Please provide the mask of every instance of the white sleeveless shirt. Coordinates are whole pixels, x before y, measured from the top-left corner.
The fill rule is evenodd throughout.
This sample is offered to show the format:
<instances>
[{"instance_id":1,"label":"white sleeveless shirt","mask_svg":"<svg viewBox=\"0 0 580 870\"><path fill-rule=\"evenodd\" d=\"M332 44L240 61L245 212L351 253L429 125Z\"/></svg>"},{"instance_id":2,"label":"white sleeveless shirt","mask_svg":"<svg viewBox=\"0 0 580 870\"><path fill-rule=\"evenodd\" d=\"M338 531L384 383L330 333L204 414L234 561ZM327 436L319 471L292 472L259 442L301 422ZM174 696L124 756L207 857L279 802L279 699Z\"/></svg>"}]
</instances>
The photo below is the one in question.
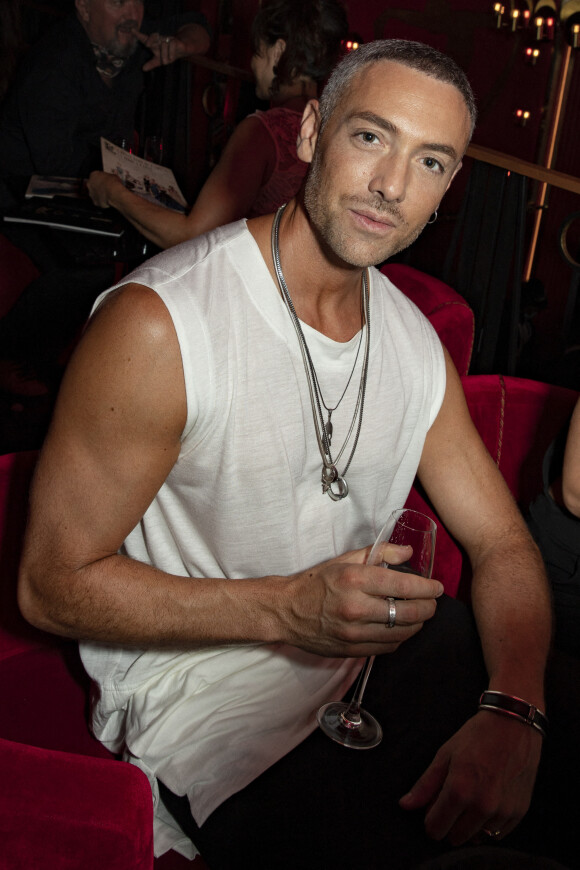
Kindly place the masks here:
<instances>
[{"instance_id":1,"label":"white sleeveless shirt","mask_svg":"<svg viewBox=\"0 0 580 870\"><path fill-rule=\"evenodd\" d=\"M441 345L431 325L412 303L374 268L370 270L370 357L362 427L357 449L347 474L349 497L336 503L322 493L320 457L301 352L290 316L244 220L168 250L150 260L124 279L155 289L171 314L181 349L187 397L187 419L177 462L142 519L126 540L122 551L133 558L179 576L240 578L292 574L346 551L371 544L392 510L404 505L413 482L427 432L439 410L445 390L445 367ZM83 642L80 655L98 690L92 718L95 733L105 744L148 772L156 798L156 776L177 794L187 794L197 823L201 825L215 808L298 744L316 727L315 712L322 703L342 696L352 682L361 660L323 658L286 645L255 645L192 650L135 650ZM356 357L360 334L344 345L302 324L327 406L333 407L342 394ZM364 346L364 338L351 383L333 418L333 446L343 444L357 400ZM156 855L177 844L178 835L167 827L162 808L156 807ZM351 449L348 445L338 466L341 472Z\"/></svg>"}]
</instances>

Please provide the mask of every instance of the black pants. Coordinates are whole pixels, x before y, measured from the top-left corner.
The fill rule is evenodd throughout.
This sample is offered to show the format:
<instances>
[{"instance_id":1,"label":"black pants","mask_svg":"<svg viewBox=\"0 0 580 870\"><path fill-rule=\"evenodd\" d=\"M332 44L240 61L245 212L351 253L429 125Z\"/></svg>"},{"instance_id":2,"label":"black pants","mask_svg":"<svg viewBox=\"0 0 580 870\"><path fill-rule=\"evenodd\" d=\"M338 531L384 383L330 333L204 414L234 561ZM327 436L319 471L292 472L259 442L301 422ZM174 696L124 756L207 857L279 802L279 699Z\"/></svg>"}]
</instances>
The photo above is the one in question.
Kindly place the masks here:
<instances>
[{"instance_id":1,"label":"black pants","mask_svg":"<svg viewBox=\"0 0 580 870\"><path fill-rule=\"evenodd\" d=\"M560 508L547 493L542 492L530 506L530 515L527 519L529 528L541 551L546 567L551 585L555 620L555 644L565 652L580 658L580 520Z\"/></svg>"},{"instance_id":2,"label":"black pants","mask_svg":"<svg viewBox=\"0 0 580 870\"><path fill-rule=\"evenodd\" d=\"M250 867L260 870L324 870L343 866L366 870L407 870L450 850L448 845L431 842L423 832L424 811L409 813L399 808L398 801L427 767L439 747L476 711L479 695L487 681L478 638L470 612L459 603L445 597L439 601L437 616L393 654L377 657L366 691L364 706L378 718L385 732L381 746L363 752L341 747L318 730L239 793L218 807L200 829L192 818L187 798L176 797L160 783L162 800L200 850L211 870L239 870ZM543 794L517 831L504 840L501 848L491 845L496 866L517 867L508 856L506 864L499 864L505 848L511 845L529 854L553 856L566 864L574 854L571 835L580 817L580 804L574 792L580 770L577 742L579 717L573 729L557 728L559 709L554 704L552 735L544 754L541 787ZM572 686L576 696L564 700L580 712L580 672L564 671L564 687ZM573 787L568 795L560 776L563 770ZM565 736L575 755L570 755L559 742ZM548 865L527 862L529 867Z\"/></svg>"}]
</instances>

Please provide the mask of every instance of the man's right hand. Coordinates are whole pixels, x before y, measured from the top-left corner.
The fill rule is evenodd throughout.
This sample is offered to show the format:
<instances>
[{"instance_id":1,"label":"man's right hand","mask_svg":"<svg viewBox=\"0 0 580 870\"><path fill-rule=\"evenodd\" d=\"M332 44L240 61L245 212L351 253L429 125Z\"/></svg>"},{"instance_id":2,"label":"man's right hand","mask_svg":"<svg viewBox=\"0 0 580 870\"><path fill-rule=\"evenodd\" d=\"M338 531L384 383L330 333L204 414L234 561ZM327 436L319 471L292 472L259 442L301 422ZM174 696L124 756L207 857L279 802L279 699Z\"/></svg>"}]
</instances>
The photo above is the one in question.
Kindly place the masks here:
<instances>
[{"instance_id":1,"label":"man's right hand","mask_svg":"<svg viewBox=\"0 0 580 870\"><path fill-rule=\"evenodd\" d=\"M363 656L393 652L403 642L418 632L425 621L433 616L436 610L436 600L444 591L440 582L383 567L366 565L371 547L363 549L352 551L288 578L282 595L283 601L277 616L282 622L287 642L322 656ZM404 562L409 556L409 548L387 543L382 545L381 561L394 565ZM387 624L389 608L386 597L396 598L396 625L390 629Z\"/></svg>"}]
</instances>

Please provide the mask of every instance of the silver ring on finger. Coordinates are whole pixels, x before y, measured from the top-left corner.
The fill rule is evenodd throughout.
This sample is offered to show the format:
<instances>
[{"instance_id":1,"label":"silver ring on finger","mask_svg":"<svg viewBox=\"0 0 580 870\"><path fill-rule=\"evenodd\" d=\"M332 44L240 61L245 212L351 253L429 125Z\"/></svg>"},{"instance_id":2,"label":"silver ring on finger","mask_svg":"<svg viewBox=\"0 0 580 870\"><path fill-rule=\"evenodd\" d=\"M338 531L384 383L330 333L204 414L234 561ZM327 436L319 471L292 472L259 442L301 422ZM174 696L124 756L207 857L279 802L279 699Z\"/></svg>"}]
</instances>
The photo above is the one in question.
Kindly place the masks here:
<instances>
[{"instance_id":1,"label":"silver ring on finger","mask_svg":"<svg viewBox=\"0 0 580 870\"><path fill-rule=\"evenodd\" d=\"M171 42L171 38L170 36L166 36L165 39L165 43L168 44Z\"/></svg>"},{"instance_id":2,"label":"silver ring on finger","mask_svg":"<svg viewBox=\"0 0 580 870\"><path fill-rule=\"evenodd\" d=\"M389 606L388 616L388 620L385 624L388 629L393 628L396 624L396 608L395 599L392 597L387 597L387 601Z\"/></svg>"}]
</instances>

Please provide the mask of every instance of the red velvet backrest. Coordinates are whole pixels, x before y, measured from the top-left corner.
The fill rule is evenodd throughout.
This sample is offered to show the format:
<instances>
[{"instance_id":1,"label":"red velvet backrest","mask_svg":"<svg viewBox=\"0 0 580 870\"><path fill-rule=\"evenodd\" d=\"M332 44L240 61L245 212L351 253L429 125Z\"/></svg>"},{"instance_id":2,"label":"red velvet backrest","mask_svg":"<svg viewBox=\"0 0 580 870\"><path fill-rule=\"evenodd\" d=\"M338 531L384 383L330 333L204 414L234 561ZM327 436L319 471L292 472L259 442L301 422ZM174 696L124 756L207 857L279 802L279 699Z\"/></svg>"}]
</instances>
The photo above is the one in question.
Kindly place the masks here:
<instances>
[{"instance_id":1,"label":"red velvet backrest","mask_svg":"<svg viewBox=\"0 0 580 870\"><path fill-rule=\"evenodd\" d=\"M16 301L26 286L40 274L27 255L13 244L4 236L0 234L0 317L4 316Z\"/></svg>"},{"instance_id":2,"label":"red velvet backrest","mask_svg":"<svg viewBox=\"0 0 580 870\"><path fill-rule=\"evenodd\" d=\"M449 353L460 375L464 375L468 373L473 348L475 324L473 312L463 297L442 281L405 264L395 263L387 263L380 269L422 312L429 319Z\"/></svg>"},{"instance_id":3,"label":"red velvet backrest","mask_svg":"<svg viewBox=\"0 0 580 870\"><path fill-rule=\"evenodd\" d=\"M525 513L530 503L542 488L542 460L547 447L570 415L579 395L576 391L526 379L497 375L478 375L461 378L470 414L483 441L500 470L521 510ZM433 575L443 583L448 594L465 598L469 597L470 570L468 560L415 488L411 493L408 504L433 516L439 525Z\"/></svg>"},{"instance_id":4,"label":"red velvet backrest","mask_svg":"<svg viewBox=\"0 0 580 870\"><path fill-rule=\"evenodd\" d=\"M464 390L471 415L484 442L499 468L521 509L525 512L531 500L540 492L542 485L542 461L547 448L569 416L578 397L577 391L526 379L497 375L479 375L462 378Z\"/></svg>"}]
</instances>

